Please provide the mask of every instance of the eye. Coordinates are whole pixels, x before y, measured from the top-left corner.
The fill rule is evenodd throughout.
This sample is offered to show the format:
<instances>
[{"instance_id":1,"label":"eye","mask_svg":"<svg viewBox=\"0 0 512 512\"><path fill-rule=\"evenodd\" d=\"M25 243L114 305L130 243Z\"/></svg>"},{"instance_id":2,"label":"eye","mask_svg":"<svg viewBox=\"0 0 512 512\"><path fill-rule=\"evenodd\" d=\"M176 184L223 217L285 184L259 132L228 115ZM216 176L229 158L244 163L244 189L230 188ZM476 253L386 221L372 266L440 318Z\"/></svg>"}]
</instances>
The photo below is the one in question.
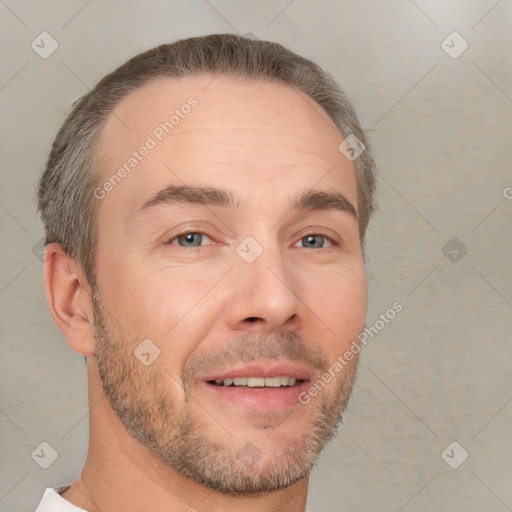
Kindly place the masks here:
<instances>
[{"instance_id":1,"label":"eye","mask_svg":"<svg viewBox=\"0 0 512 512\"><path fill-rule=\"evenodd\" d=\"M329 247L334 245L332 239L324 235L318 234L310 234L301 238L297 244L300 243L300 247L317 249Z\"/></svg>"},{"instance_id":2,"label":"eye","mask_svg":"<svg viewBox=\"0 0 512 512\"><path fill-rule=\"evenodd\" d=\"M188 248L201 247L199 246L207 245L208 242L212 243L212 239L205 234L197 232L189 232L180 234L171 239L167 242L168 244L177 245Z\"/></svg>"}]
</instances>

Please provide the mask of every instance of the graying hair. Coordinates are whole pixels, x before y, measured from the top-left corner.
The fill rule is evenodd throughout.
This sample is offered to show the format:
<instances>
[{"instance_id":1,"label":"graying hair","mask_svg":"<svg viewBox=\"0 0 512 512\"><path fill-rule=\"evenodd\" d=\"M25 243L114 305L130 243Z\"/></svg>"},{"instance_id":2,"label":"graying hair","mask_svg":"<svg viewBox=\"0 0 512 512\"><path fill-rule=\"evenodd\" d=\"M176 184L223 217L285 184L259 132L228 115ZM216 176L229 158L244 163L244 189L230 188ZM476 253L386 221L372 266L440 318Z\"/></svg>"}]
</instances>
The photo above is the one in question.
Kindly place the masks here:
<instances>
[{"instance_id":1,"label":"graying hair","mask_svg":"<svg viewBox=\"0 0 512 512\"><path fill-rule=\"evenodd\" d=\"M354 110L342 89L329 75L313 62L293 53L277 43L250 39L230 34L216 34L207 36L190 38L170 44L164 44L134 57L106 76L90 91L78 100L56 136L44 171L39 184L38 205L45 229L46 243L58 243L66 253L78 261L91 285L95 286L95 259L98 201L92 193L101 178L96 153L101 130L114 109L124 97L153 79L164 77L174 78L202 74L223 74L275 82L288 85L306 94L324 110L344 137L354 134L367 148L354 162L356 170L360 237L363 244L368 223L375 206L375 166L367 139Z\"/></svg>"}]
</instances>

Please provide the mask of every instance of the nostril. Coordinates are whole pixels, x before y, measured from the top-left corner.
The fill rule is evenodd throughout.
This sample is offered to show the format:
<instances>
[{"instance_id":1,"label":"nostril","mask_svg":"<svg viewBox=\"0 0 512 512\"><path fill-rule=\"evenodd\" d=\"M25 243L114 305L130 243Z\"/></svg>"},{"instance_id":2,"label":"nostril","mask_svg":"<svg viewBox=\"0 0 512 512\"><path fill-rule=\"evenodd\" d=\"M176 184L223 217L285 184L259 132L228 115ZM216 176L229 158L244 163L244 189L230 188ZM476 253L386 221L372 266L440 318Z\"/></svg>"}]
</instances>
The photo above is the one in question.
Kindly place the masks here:
<instances>
[{"instance_id":1,"label":"nostril","mask_svg":"<svg viewBox=\"0 0 512 512\"><path fill-rule=\"evenodd\" d=\"M254 323L260 320L262 320L261 318L257 317L249 317L245 320L251 323Z\"/></svg>"}]
</instances>

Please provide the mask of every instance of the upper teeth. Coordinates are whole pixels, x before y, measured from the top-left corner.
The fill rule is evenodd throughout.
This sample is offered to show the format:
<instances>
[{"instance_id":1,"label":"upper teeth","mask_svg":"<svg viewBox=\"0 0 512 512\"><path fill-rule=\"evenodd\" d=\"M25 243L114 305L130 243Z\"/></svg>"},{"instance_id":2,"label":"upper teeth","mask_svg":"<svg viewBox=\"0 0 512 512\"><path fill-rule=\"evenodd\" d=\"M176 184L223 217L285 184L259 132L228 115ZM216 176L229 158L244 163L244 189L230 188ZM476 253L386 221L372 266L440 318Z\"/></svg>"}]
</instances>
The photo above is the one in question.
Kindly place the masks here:
<instances>
[{"instance_id":1,"label":"upper teeth","mask_svg":"<svg viewBox=\"0 0 512 512\"><path fill-rule=\"evenodd\" d=\"M259 377L247 377L227 378L223 380L215 380L216 384L227 386L233 385L237 386L258 387L262 387L266 386L269 387L292 386L296 384L296 377L280 376L275 377L269 377L265 378Z\"/></svg>"}]
</instances>

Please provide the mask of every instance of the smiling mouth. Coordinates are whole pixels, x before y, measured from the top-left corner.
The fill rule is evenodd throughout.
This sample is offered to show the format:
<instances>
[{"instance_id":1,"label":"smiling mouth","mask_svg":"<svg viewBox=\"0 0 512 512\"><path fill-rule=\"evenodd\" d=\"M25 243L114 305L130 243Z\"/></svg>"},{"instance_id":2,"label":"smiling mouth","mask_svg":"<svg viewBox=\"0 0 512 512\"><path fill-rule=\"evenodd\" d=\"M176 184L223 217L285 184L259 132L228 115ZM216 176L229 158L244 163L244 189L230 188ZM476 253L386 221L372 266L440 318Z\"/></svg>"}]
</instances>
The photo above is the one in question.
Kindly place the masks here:
<instances>
[{"instance_id":1,"label":"smiling mouth","mask_svg":"<svg viewBox=\"0 0 512 512\"><path fill-rule=\"evenodd\" d=\"M208 384L223 387L259 388L265 389L288 388L301 385L304 380L295 378L295 377L283 375L284 376L266 377L242 377L228 378L221 380L213 380L207 381Z\"/></svg>"}]
</instances>

